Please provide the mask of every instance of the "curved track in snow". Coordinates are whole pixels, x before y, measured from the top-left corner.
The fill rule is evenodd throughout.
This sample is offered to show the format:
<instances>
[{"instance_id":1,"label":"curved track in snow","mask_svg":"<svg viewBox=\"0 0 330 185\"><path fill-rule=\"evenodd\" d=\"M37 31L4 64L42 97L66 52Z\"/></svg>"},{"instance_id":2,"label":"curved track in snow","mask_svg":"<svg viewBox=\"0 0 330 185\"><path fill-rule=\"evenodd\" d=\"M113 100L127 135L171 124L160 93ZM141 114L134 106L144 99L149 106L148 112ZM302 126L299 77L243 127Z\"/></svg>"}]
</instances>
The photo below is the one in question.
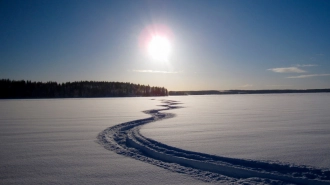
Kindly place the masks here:
<instances>
[{"instance_id":1,"label":"curved track in snow","mask_svg":"<svg viewBox=\"0 0 330 185\"><path fill-rule=\"evenodd\" d=\"M330 184L330 171L326 170L303 166L296 166L288 164L282 164L270 162L249 160L224 157L189 151L184 150L166 145L141 135L139 131L141 126L148 123L165 119L173 118L175 115L171 113L163 113L160 111L182 108L178 106L179 102L167 100L162 100L164 108L144 111L144 113L151 115L149 118L136 120L124 123L107 128L98 135L98 143L108 150L114 151L118 154L126 156L155 165L172 171L186 174L203 181L212 182L239 184L326 184Z\"/></svg>"}]
</instances>

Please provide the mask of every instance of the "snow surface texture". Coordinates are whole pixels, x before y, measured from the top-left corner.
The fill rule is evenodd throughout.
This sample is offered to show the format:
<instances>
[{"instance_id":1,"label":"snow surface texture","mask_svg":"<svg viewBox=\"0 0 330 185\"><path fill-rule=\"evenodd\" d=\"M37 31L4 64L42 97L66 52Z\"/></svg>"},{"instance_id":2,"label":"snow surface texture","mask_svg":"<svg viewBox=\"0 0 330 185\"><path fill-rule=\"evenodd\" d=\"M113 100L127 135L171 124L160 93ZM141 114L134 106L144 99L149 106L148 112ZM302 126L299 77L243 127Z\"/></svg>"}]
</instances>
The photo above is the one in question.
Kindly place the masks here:
<instances>
[{"instance_id":1,"label":"snow surface texture","mask_svg":"<svg viewBox=\"0 0 330 185\"><path fill-rule=\"evenodd\" d=\"M178 116L173 119L167 119L160 122L153 122L142 127L140 131L142 135L170 146L186 150L233 158L248 159L259 161L273 161L290 164L301 165L305 165L317 168L325 168L330 169L330 147L329 143L330 139L330 93L317 93L313 94L274 94L254 95L192 96L170 97L171 99L184 102L185 109L176 109L174 113Z\"/></svg>"},{"instance_id":2,"label":"snow surface texture","mask_svg":"<svg viewBox=\"0 0 330 185\"><path fill-rule=\"evenodd\" d=\"M150 98L140 97L136 98L110 98L56 99L0 100L0 185L15 184L104 184L110 185L135 184L139 185L152 184L206 184L184 174L174 173L165 169L108 151L96 143L99 132L107 127L132 120L147 118L148 116L140 111L158 107L159 101L151 101Z\"/></svg>"},{"instance_id":3,"label":"snow surface texture","mask_svg":"<svg viewBox=\"0 0 330 185\"><path fill-rule=\"evenodd\" d=\"M127 156L148 163L173 171L186 174L203 181L210 182L228 183L272 184L330 184L330 171L310 167L290 165L260 161L248 160L224 157L189 151L169 146L143 136L139 131L142 125L152 122L169 118L173 118L175 114L160 112L183 107L177 106L180 102L168 100L163 100L163 109L154 109L143 112L153 117L123 123L109 128L101 132L98 136L99 143L107 149L122 155Z\"/></svg>"}]
</instances>

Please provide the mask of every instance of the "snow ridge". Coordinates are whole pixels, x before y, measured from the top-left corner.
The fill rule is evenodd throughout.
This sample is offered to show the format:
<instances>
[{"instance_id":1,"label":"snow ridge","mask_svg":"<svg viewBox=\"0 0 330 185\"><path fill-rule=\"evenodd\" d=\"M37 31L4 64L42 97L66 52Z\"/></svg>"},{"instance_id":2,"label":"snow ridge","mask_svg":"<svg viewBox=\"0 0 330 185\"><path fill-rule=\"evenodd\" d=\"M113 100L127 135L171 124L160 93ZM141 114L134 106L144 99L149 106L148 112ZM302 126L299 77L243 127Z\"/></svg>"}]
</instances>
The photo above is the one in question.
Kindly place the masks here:
<instances>
[{"instance_id":1,"label":"snow ridge","mask_svg":"<svg viewBox=\"0 0 330 185\"><path fill-rule=\"evenodd\" d=\"M257 161L224 157L195 152L188 151L166 145L141 135L139 131L142 125L152 122L175 117L175 114L169 113L163 113L160 111L183 108L179 106L180 102L168 100L162 100L164 109L145 110L144 113L151 115L150 118L136 120L109 127L97 135L98 143L108 150L116 152L118 154L126 156L155 165L172 171L186 174L203 181L210 182L240 184L326 184L330 184L330 170L319 169L303 166L296 166L289 164L284 164L262 161Z\"/></svg>"}]
</instances>

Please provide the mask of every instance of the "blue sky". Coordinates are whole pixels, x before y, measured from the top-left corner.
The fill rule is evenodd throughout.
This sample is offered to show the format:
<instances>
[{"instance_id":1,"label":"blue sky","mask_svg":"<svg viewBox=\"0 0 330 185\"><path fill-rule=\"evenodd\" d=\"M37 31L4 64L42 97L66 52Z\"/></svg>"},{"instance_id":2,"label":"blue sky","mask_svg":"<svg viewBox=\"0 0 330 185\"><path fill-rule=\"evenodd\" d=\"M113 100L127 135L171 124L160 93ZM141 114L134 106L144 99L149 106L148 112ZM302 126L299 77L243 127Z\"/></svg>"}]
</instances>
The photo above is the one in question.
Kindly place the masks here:
<instances>
[{"instance_id":1,"label":"blue sky","mask_svg":"<svg viewBox=\"0 0 330 185\"><path fill-rule=\"evenodd\" d=\"M63 1L57 0L41 1L32 1L1 0L0 5L0 78L7 78L15 80L50 81L64 82L85 80L130 82L165 87L171 90L193 90L260 89L291 89L330 88L330 0L287 0L269 1L265 0L243 1L231 0L223 1L219 0L143 1L134 0L130 1L92 1L76 0ZM145 48L141 46L141 38L145 30L155 25L161 25L169 29L172 48L171 55L167 61L155 61L146 54Z\"/></svg>"}]
</instances>

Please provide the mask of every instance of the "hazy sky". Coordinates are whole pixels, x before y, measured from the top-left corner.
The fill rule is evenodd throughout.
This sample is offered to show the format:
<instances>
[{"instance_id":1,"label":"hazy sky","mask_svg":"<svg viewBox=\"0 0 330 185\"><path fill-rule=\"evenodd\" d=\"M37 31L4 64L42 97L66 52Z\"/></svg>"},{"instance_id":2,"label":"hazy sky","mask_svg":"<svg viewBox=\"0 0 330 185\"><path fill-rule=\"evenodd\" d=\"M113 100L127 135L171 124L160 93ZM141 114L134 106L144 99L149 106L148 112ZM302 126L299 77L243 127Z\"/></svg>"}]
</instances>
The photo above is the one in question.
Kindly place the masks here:
<instances>
[{"instance_id":1,"label":"hazy sky","mask_svg":"<svg viewBox=\"0 0 330 185\"><path fill-rule=\"evenodd\" d=\"M163 86L171 90L193 90L258 89L285 89L330 88L330 0L278 0L274 1L264 0L239 1L233 0L202 0L130 1L120 0L116 1L52 0L28 1L0 0L0 78L7 78L15 80L50 81L64 82L85 80L130 82L156 86ZM168 61L158 61L148 56L144 42L151 30L165 30L172 47Z\"/></svg>"}]
</instances>

